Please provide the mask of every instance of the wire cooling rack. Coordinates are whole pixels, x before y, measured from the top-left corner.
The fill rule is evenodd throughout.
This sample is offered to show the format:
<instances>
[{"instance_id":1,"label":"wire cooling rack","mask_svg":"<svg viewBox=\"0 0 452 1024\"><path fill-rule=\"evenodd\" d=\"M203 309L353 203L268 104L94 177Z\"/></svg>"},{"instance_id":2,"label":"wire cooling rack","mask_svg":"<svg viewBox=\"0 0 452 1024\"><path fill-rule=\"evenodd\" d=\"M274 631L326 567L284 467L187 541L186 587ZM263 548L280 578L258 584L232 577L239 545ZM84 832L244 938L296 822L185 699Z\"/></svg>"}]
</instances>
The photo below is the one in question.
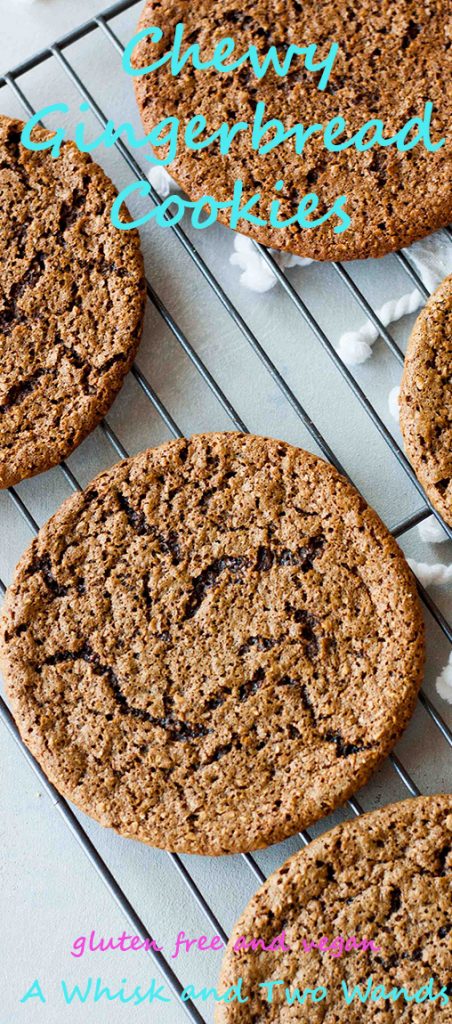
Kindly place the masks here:
<instances>
[{"instance_id":1,"label":"wire cooling rack","mask_svg":"<svg viewBox=\"0 0 452 1024\"><path fill-rule=\"evenodd\" d=\"M102 35L120 55L124 49L111 24L114 19L131 8L140 6L136 0L122 0L67 34L51 46L39 52L0 78L0 90L9 89L29 117L35 113L34 108L21 82L28 72L56 61L83 100L88 102L98 122L104 127L108 119L72 63L70 51L73 45L86 37ZM255 243L256 249L276 278L287 300L306 324L397 461L422 498L421 508L403 517L391 531L399 539L432 513L439 519L422 490L402 450L372 403L349 369L343 364L328 336L270 252ZM218 302L271 378L273 383L326 459L344 473L344 467L290 385L235 304L231 300L200 252L180 226L175 226L171 231ZM50 783L21 740L6 703L0 697L0 716L49 796L136 934L143 939L152 937L147 928L73 811ZM219 383L151 284L147 282L148 300L202 380L222 408L232 427L247 432L246 425ZM403 352L351 275L340 263L333 263L333 269L350 296L376 328L382 340L399 364L403 365ZM217 934L227 941L226 933L185 863L178 855L168 854L201 912ZM170 412L136 363L131 371L136 382L171 436L178 437L183 434ZM149 955L177 998L182 994L182 983L162 953L150 951ZM419 699L424 710L437 727L447 744L452 748L452 733L425 691L421 690ZM420 595L427 611L449 642L452 638L452 627L429 595L419 583ZM9 498L33 534L39 530L38 523L17 489L9 488ZM395 753L388 760L409 794L416 797L421 792ZM403 272L426 299L429 293L403 252L394 255ZM123 141L118 140L116 145L119 155L137 180L143 178L143 170ZM105 439L119 458L128 457L126 449L109 423L105 420L101 426ZM259 885L266 877L253 855L244 854L243 859ZM59 469L72 492L82 487L69 465L63 463ZM206 1024L195 1002L187 1001L181 1004L190 1020L199 1024ZM355 797L347 802L352 815L361 815L363 808ZM303 846L310 842L309 833L299 834ZM161 197L151 188L152 201L157 204ZM448 536L452 539L452 530L443 523ZM0 580L0 593L5 594L5 584ZM452 231L446 228L447 236L452 244Z\"/></svg>"}]
</instances>

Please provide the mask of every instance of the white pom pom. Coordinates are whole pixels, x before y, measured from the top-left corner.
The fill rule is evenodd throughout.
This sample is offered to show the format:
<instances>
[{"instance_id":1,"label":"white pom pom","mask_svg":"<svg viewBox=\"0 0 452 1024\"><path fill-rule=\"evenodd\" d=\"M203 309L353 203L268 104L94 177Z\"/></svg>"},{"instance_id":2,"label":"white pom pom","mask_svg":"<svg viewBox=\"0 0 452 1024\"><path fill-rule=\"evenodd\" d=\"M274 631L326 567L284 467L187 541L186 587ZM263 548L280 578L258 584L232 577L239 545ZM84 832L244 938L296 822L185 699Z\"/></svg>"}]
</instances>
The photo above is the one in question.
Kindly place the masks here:
<instances>
[{"instance_id":1,"label":"white pom pom","mask_svg":"<svg viewBox=\"0 0 452 1024\"><path fill-rule=\"evenodd\" d=\"M452 705L452 653L451 653L447 664L436 681L436 689L440 697Z\"/></svg>"},{"instance_id":2,"label":"white pom pom","mask_svg":"<svg viewBox=\"0 0 452 1024\"><path fill-rule=\"evenodd\" d=\"M277 282L276 277L264 262L257 252L253 251L248 253L238 252L231 254L230 259L231 265L236 265L240 267L243 272L240 277L240 283L245 287L257 293L264 293L273 288Z\"/></svg>"},{"instance_id":3,"label":"white pom pom","mask_svg":"<svg viewBox=\"0 0 452 1024\"><path fill-rule=\"evenodd\" d=\"M420 523L418 525L418 531L422 541L433 544L445 542L449 539L445 531L434 515L431 515Z\"/></svg>"},{"instance_id":4,"label":"white pom pom","mask_svg":"<svg viewBox=\"0 0 452 1024\"><path fill-rule=\"evenodd\" d=\"M399 403L400 387L396 386L389 391L388 400L388 405L390 414L393 419L397 422L399 421Z\"/></svg>"},{"instance_id":5,"label":"white pom pom","mask_svg":"<svg viewBox=\"0 0 452 1024\"><path fill-rule=\"evenodd\" d=\"M246 254L252 252L256 252L252 239L247 236L239 234L234 234L234 248L236 252L242 253Z\"/></svg>"},{"instance_id":6,"label":"white pom pom","mask_svg":"<svg viewBox=\"0 0 452 1024\"><path fill-rule=\"evenodd\" d=\"M372 339L369 332L367 338L363 336L363 332L359 331L357 332L347 332L342 335L338 343L337 351L340 357L346 365L351 366L360 364L364 362L371 356L372 352L371 343L376 339Z\"/></svg>"},{"instance_id":7,"label":"white pom pom","mask_svg":"<svg viewBox=\"0 0 452 1024\"><path fill-rule=\"evenodd\" d=\"M234 240L235 251L229 258L231 265L238 265L243 272L240 277L240 281L243 286L257 293L264 293L273 288L277 282L275 275L255 248L251 239L236 233Z\"/></svg>"},{"instance_id":8,"label":"white pom pom","mask_svg":"<svg viewBox=\"0 0 452 1024\"><path fill-rule=\"evenodd\" d=\"M434 584L441 585L452 581L452 565L448 566L439 563L435 564L431 564L422 562L417 562L411 559L406 559L412 570L424 587Z\"/></svg>"},{"instance_id":9,"label":"white pom pom","mask_svg":"<svg viewBox=\"0 0 452 1024\"><path fill-rule=\"evenodd\" d=\"M161 198L167 198L176 188L176 186L166 169L166 168L160 165L153 165L148 172L148 178L151 184L159 194Z\"/></svg>"},{"instance_id":10,"label":"white pom pom","mask_svg":"<svg viewBox=\"0 0 452 1024\"><path fill-rule=\"evenodd\" d=\"M263 293L273 288L277 282L277 278L262 256L257 251L251 238L247 236L236 233L234 237L234 252L230 257L230 264L239 266L243 272L240 279L242 285L257 293ZM304 266L314 261L276 250L268 249L280 268L290 268L296 265Z\"/></svg>"}]
</instances>

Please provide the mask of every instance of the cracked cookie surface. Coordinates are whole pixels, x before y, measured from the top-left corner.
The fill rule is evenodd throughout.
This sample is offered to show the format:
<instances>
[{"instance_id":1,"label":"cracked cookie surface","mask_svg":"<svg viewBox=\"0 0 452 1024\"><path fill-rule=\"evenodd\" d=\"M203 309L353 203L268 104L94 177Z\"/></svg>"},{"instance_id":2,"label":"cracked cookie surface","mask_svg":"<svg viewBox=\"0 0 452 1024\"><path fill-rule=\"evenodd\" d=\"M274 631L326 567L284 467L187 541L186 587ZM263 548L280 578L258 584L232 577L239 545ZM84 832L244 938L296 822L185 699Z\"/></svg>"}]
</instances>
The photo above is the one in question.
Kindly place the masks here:
<instances>
[{"instance_id":1,"label":"cracked cookie surface","mask_svg":"<svg viewBox=\"0 0 452 1024\"><path fill-rule=\"evenodd\" d=\"M277 440L225 433L182 439L145 452L104 472L83 492L70 498L42 530L22 559L6 599L1 631L1 656L13 709L23 738L57 787L81 808L123 834L172 850L214 854L257 848L287 837L333 809L364 782L404 729L414 706L423 666L423 624L413 578L396 543L376 515L342 476L318 458Z\"/></svg>"},{"instance_id":2,"label":"cracked cookie surface","mask_svg":"<svg viewBox=\"0 0 452 1024\"><path fill-rule=\"evenodd\" d=\"M431 297L418 317L411 335L406 354L400 396L400 423L406 451L418 478L431 502L448 525L452 527L452 275L445 279Z\"/></svg>"},{"instance_id":3,"label":"cracked cookie surface","mask_svg":"<svg viewBox=\"0 0 452 1024\"><path fill-rule=\"evenodd\" d=\"M368 122L378 119L384 123L383 138L393 138L413 118L423 115L425 102L432 102L431 142L435 144L448 137L452 100L448 86L451 77L450 18L445 0L323 0L241 0L199 0L191 5L180 0L148 0L140 17L139 30L155 25L163 30L163 39L143 38L134 51L133 65L143 69L164 58L172 46L176 24L186 25L182 53L191 45L198 44L203 61L211 59L216 44L228 36L237 46L228 63L241 58L251 45L257 47L261 63L273 45L282 63L290 45L318 45L314 61L326 60L333 41L340 46L325 91L317 89L320 73L306 71L302 57L294 61L289 74L280 78L271 70L259 81L248 62L234 72L194 71L190 60L176 77L167 63L148 74L134 79L138 105L147 134L162 119L173 115L181 120L177 155L166 168L193 201L207 194L222 202L232 199L235 179L243 181L243 204L257 194L261 198L251 207L251 214L268 222L271 202L281 200L278 222L294 217L304 196L314 193L321 201L310 219L325 216L340 196L346 196L345 208L353 223L341 235L333 231L341 222L337 215L315 228L302 229L297 223L280 228L239 220L237 230L268 246L289 250L303 257L325 260L376 257L407 245L439 227L447 225L452 214L450 182L452 172L449 142L432 153L421 144L401 153L395 146L331 152L325 148L322 132L314 132L297 154L293 134L272 151L262 154L253 149L251 131L236 133L228 153L221 153L219 141L205 150L187 149L182 131L193 117L204 116L208 127L193 134L198 146L224 123L231 129L237 123L252 123L258 102L267 104L263 124L279 119L287 133L299 122L305 128L325 126L334 118L343 117L348 130L335 138L335 144L347 141ZM272 124L262 137L264 146L276 135ZM219 218L229 225L229 211L220 213ZM373 134L369 128L363 143L368 147ZM414 127L405 136L411 142L414 137ZM279 180L284 183L281 192L274 187ZM167 154L160 146L159 157Z\"/></svg>"},{"instance_id":4,"label":"cracked cookie surface","mask_svg":"<svg viewBox=\"0 0 452 1024\"><path fill-rule=\"evenodd\" d=\"M333 1024L364 1024L376 1021L405 1024L426 1024L440 1019L447 1024L452 1020L451 999L452 796L440 795L409 800L389 806L340 825L316 839L306 849L294 855L272 874L248 905L233 930L223 964L219 986L220 993L243 977L243 992L251 997L246 1005L233 1003L216 1007L215 1024ZM375 987L384 985L387 990L403 986L412 994L434 978L434 992L448 985L449 1005L442 1006L437 1002L372 1001L346 1003L340 986L344 980L350 990L357 984L364 990L370 976ZM302 943L325 937L331 942L337 937L371 940L378 949L355 949L336 957L315 948L307 951ZM283 931L289 952L232 950L240 937L264 939L266 946ZM295 1002L291 1008L285 1001L285 987L294 990L328 988L328 997L314 1006L308 997L305 1005ZM258 984L281 979L286 985L273 987L273 1004L267 1003Z\"/></svg>"},{"instance_id":5,"label":"cracked cookie surface","mask_svg":"<svg viewBox=\"0 0 452 1024\"><path fill-rule=\"evenodd\" d=\"M110 407L135 356L142 330L145 298L144 270L138 233L118 231L110 222L110 208L117 191L102 169L70 143L63 143L60 157L53 159L49 151L31 152L19 143L23 123L0 115L0 199L3 219L0 240L0 487L6 487L61 462L97 424ZM37 141L51 137L52 133L37 129L32 137Z\"/></svg>"}]
</instances>

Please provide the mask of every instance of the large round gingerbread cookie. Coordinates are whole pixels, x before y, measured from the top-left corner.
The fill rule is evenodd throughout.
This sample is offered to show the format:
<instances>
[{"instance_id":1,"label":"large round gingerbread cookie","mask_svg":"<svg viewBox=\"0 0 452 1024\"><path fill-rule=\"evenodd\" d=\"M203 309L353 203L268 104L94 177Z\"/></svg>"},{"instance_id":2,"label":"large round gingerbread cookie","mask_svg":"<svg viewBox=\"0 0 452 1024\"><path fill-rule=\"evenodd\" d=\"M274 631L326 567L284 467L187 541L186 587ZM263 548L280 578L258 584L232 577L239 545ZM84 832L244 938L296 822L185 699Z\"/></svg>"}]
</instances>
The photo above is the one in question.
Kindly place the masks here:
<instances>
[{"instance_id":1,"label":"large round gingerbread cookie","mask_svg":"<svg viewBox=\"0 0 452 1024\"><path fill-rule=\"evenodd\" d=\"M448 524L452 527L452 276L448 276L431 297L417 319L409 343L406 355L400 397L400 423L406 450L417 476L432 503Z\"/></svg>"},{"instance_id":2,"label":"large round gingerbread cookie","mask_svg":"<svg viewBox=\"0 0 452 1024\"><path fill-rule=\"evenodd\" d=\"M251 214L268 222L271 200L282 200L278 221L292 217L305 194L316 193L321 203L310 219L325 215L343 194L352 224L342 233L334 233L343 221L336 213L318 227L305 229L296 224L282 228L240 221L236 227L264 244L320 260L347 259L379 256L408 244L448 222L452 214L451 184L452 166L449 143L432 153L421 143L406 152L379 145L361 152L354 148L331 152L325 148L323 133L316 130L296 152L294 135L265 155L252 148L251 131L238 131L228 151L221 152L219 140L204 150L189 149L182 137L187 123L195 116L204 116L208 127L193 139L196 146L223 124L253 123L257 103L265 102L264 123L279 119L287 131L295 125L324 127L334 118L343 117L347 128L330 141L335 145L349 140L368 122L377 119L384 123L384 139L394 138L413 117L424 116L425 104L433 103L430 136L433 147L447 136L452 111L450 31L450 13L444 0L322 0L242 0L199 0L195 4L172 0L148 0L139 23L140 31L154 25L164 33L160 42L155 31L141 40L132 55L136 70L161 61L172 47L177 23L184 23L183 55L189 46L199 45L201 60L208 62L221 39L232 38L236 48L222 63L239 60L251 46L257 47L261 65L272 46L278 50L281 67L290 46L318 45L313 63L325 61L334 42L340 46L325 89L321 88L323 71L308 71L303 56L293 59L289 73L281 78L272 68L259 80L248 59L236 71L194 70L191 60L174 76L169 63L135 80L138 104L147 134L163 119L176 116L181 124L178 150L168 169L193 201L207 194L222 202L231 199L235 180L243 181L243 202L260 193L262 199L252 207ZM276 132L270 127L261 144L267 145ZM222 211L219 218L229 225L231 210ZM414 126L404 141L411 143L417 133ZM370 128L363 141L366 147L375 132ZM281 192L274 187L279 180L284 182ZM160 146L158 156L167 155Z\"/></svg>"},{"instance_id":3,"label":"large round gingerbread cookie","mask_svg":"<svg viewBox=\"0 0 452 1024\"><path fill-rule=\"evenodd\" d=\"M283 839L335 808L363 783L397 740L412 713L423 667L423 625L413 578L397 545L379 519L343 477L317 457L276 440L222 433L171 442L114 466L68 500L44 528L23 557L7 595L2 627L1 652L8 692L22 736L56 786L85 811L124 834L172 850L211 854L249 850Z\"/></svg>"},{"instance_id":4,"label":"large round gingerbread cookie","mask_svg":"<svg viewBox=\"0 0 452 1024\"><path fill-rule=\"evenodd\" d=\"M108 411L132 363L141 336L145 297L144 271L138 232L114 229L109 212L117 191L102 169L72 143L63 143L60 156L53 159L49 151L29 151L20 142L23 123L0 115L0 201L3 215L0 239L0 487L5 487L53 466L67 457ZM38 127L32 137L38 144L52 136Z\"/></svg>"},{"instance_id":5,"label":"large round gingerbread cookie","mask_svg":"<svg viewBox=\"0 0 452 1024\"><path fill-rule=\"evenodd\" d=\"M394 1024L426 1024L438 1020L451 1023L452 796L439 795L397 803L338 826L313 841L307 849L293 856L267 880L251 901L233 930L223 965L219 989L221 994L242 977L242 992L249 1002L218 1005L215 1024L368 1024ZM233 950L240 940L262 939L267 947L282 933L285 951ZM361 993L347 1003L343 986L349 995L358 988ZM406 990L397 997L389 995L395 989ZM265 996L271 992L272 1004Z\"/></svg>"}]
</instances>

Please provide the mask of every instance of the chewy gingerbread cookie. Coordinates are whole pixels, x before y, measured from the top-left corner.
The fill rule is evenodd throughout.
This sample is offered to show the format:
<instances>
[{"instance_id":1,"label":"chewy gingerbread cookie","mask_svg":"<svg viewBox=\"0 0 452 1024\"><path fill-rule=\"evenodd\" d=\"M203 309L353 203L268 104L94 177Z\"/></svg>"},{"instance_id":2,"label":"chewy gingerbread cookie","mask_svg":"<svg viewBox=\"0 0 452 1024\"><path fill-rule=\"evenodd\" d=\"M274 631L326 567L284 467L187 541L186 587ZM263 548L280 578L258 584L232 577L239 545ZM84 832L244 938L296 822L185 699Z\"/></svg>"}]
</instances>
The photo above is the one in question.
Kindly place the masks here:
<instances>
[{"instance_id":1,"label":"chewy gingerbread cookie","mask_svg":"<svg viewBox=\"0 0 452 1024\"><path fill-rule=\"evenodd\" d=\"M203 0L190 4L175 0L147 0L137 29L143 34L132 55L133 70L158 68L134 78L137 100L146 134L164 121L156 151L158 158L170 157L169 171L193 202L206 195L224 204L232 199L235 181L243 183L240 208L250 202L250 218L235 219L236 206L220 210L218 219L266 245L318 260L351 259L380 256L410 243L449 222L452 212L450 183L452 172L448 130L452 111L450 33L450 13L442 0L353 0L344 4L343 0L284 0ZM308 219L321 221L316 227L304 227L296 220L297 208L307 194L319 198L310 200ZM168 117L179 119L177 147L163 146L161 140L169 135ZM315 52L293 56L293 47L304 49L315 46ZM271 220L271 205L279 201L276 227ZM216 50L219 68L202 66L211 61ZM194 68L193 47L202 67ZM193 135L184 132L194 117ZM177 36L177 25L185 26L182 39ZM387 144L370 145L379 135Z\"/></svg>"},{"instance_id":2,"label":"chewy gingerbread cookie","mask_svg":"<svg viewBox=\"0 0 452 1024\"><path fill-rule=\"evenodd\" d=\"M24 123L0 115L0 200L3 218L0 239L0 487L5 487L54 466L68 456L108 411L132 363L142 332L145 297L144 271L138 232L116 230L110 220L110 209L117 192L101 168L69 142L62 145L60 156L54 160L49 151L29 151L19 142ZM37 128L32 137L37 142L50 138L52 134Z\"/></svg>"},{"instance_id":3,"label":"chewy gingerbread cookie","mask_svg":"<svg viewBox=\"0 0 452 1024\"><path fill-rule=\"evenodd\" d=\"M422 674L424 649L422 617L413 578L397 543L363 499L338 472L315 456L276 440L221 432L174 441L120 463L97 477L86 490L71 497L43 528L21 560L6 598L1 630L1 655L8 695L23 738L57 788L89 814L125 835L171 850L210 854L250 850L281 840L331 811L366 781L400 735L413 711Z\"/></svg>"},{"instance_id":4,"label":"chewy gingerbread cookie","mask_svg":"<svg viewBox=\"0 0 452 1024\"><path fill-rule=\"evenodd\" d=\"M406 451L418 478L431 502L448 525L452 527L452 276L448 276L431 297L418 317L409 342L406 354L400 396L400 423Z\"/></svg>"},{"instance_id":5,"label":"chewy gingerbread cookie","mask_svg":"<svg viewBox=\"0 0 452 1024\"><path fill-rule=\"evenodd\" d=\"M406 800L340 825L316 839L304 850L294 855L270 877L252 899L233 930L223 964L219 988L221 994L242 979L242 995L248 997L248 1003L226 1002L217 1005L215 1024L315 1024L368 1024L381 1021L414 1024L439 1020L451 1024L452 905L452 796L442 795ZM264 944L247 950L244 943L253 939ZM283 950L274 943L282 935ZM402 990L396 999L392 994L395 989Z\"/></svg>"}]
</instances>

